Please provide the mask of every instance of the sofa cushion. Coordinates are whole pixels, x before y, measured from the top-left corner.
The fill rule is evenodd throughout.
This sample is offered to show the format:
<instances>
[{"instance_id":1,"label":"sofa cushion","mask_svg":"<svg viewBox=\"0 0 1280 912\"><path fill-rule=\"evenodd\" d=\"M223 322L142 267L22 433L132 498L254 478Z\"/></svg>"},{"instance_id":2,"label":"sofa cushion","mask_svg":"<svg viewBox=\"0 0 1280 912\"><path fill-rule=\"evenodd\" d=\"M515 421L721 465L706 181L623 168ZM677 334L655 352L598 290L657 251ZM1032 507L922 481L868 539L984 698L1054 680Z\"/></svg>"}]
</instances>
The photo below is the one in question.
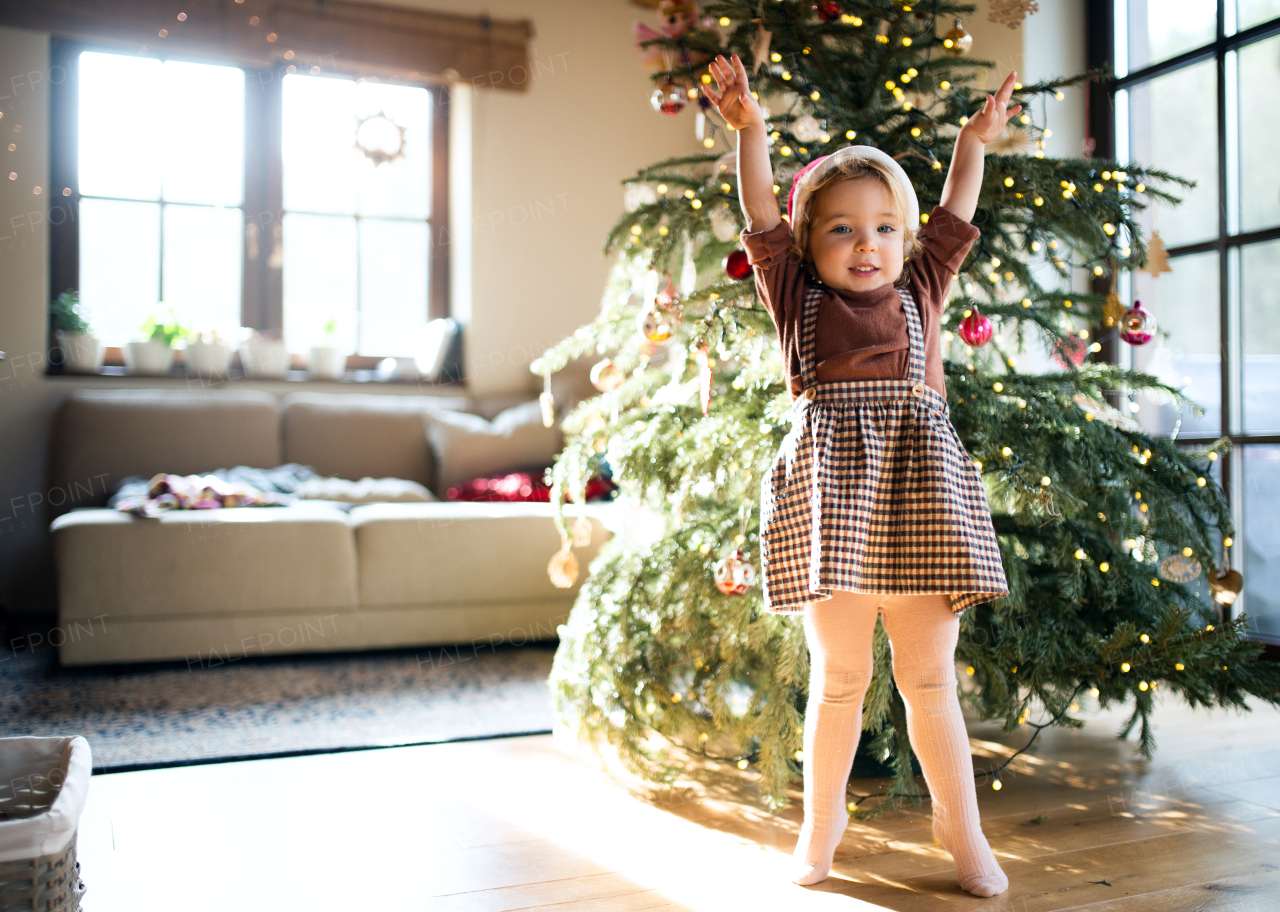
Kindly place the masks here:
<instances>
[{"instance_id":1,"label":"sofa cushion","mask_svg":"<svg viewBox=\"0 0 1280 912\"><path fill-rule=\"evenodd\" d=\"M127 476L150 477L158 473L193 474L239 465L264 468L280 465L279 412L275 397L258 391L187 391L157 390L76 390L60 406L54 420L51 459L50 502L55 509L105 504L109 490Z\"/></svg>"},{"instance_id":2,"label":"sofa cushion","mask_svg":"<svg viewBox=\"0 0 1280 912\"><path fill-rule=\"evenodd\" d=\"M438 494L459 483L505 471L544 469L551 464L563 445L563 438L558 426L543 427L539 402L535 400L507 409L490 422L478 416L453 412L437 412L430 418L428 434L437 465L436 490Z\"/></svg>"},{"instance_id":3,"label":"sofa cushion","mask_svg":"<svg viewBox=\"0 0 1280 912\"><path fill-rule=\"evenodd\" d=\"M425 440L426 415L442 409L466 409L471 402L465 398L347 394L294 393L281 401L284 460L310 466L321 475L353 480L369 477L407 479L431 488L433 484L432 454Z\"/></svg>"},{"instance_id":4,"label":"sofa cushion","mask_svg":"<svg viewBox=\"0 0 1280 912\"><path fill-rule=\"evenodd\" d=\"M356 604L356 566L354 540L347 515L340 510L306 503L287 507L253 508L169 512L156 519L141 519L113 510L77 510L56 518L51 528L59 581L59 614L64 619L104 616L109 636L112 617L213 616L311 611L318 609L349 609Z\"/></svg>"},{"instance_id":5,"label":"sofa cushion","mask_svg":"<svg viewBox=\"0 0 1280 912\"><path fill-rule=\"evenodd\" d=\"M356 536L359 570L360 601L362 606L422 604L452 605L563 598L575 592L554 588L547 575L547 563L561 545L549 504L521 503L440 503L432 504L393 504L360 506L351 510L350 521ZM579 582L607 533L591 507L587 509L594 526L591 545L574 550L581 567Z\"/></svg>"}]
</instances>

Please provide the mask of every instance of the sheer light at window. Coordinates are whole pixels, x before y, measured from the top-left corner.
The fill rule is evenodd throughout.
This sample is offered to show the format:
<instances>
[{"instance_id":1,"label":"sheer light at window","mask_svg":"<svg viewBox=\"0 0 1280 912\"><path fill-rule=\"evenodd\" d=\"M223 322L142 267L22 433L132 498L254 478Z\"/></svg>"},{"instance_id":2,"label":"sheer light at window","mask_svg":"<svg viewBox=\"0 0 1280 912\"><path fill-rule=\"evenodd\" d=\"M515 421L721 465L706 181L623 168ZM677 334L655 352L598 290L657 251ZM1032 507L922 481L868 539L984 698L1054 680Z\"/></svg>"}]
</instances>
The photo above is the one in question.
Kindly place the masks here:
<instances>
[{"instance_id":1,"label":"sheer light at window","mask_svg":"<svg viewBox=\"0 0 1280 912\"><path fill-rule=\"evenodd\" d=\"M431 95L426 89L290 74L283 81L284 312L285 340L292 351L304 351L321 340L325 322L338 318L338 345L362 355L412 356L413 342L428 319L429 218L431 214ZM403 156L377 165L356 146L358 122L380 113L404 129ZM316 276L331 276L323 283Z\"/></svg>"}]
</instances>

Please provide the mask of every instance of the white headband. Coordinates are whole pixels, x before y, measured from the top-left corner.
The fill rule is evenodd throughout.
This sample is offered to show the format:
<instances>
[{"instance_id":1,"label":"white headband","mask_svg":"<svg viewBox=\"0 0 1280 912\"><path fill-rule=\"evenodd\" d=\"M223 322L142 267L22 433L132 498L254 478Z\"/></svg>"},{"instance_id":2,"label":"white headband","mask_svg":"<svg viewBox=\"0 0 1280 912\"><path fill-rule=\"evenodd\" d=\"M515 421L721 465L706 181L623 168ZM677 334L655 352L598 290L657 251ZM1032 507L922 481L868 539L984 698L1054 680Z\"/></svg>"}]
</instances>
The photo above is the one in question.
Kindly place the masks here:
<instances>
[{"instance_id":1,"label":"white headband","mask_svg":"<svg viewBox=\"0 0 1280 912\"><path fill-rule=\"evenodd\" d=\"M908 230L919 225L920 213L918 198L908 176L899 163L883 151L867 145L850 145L815 160L795 174L791 192L788 199L788 216L793 227L798 221L798 215L809 202L812 195L811 187L829 174L840 162L851 159L857 159L873 161L885 166L904 191L908 207Z\"/></svg>"}]
</instances>

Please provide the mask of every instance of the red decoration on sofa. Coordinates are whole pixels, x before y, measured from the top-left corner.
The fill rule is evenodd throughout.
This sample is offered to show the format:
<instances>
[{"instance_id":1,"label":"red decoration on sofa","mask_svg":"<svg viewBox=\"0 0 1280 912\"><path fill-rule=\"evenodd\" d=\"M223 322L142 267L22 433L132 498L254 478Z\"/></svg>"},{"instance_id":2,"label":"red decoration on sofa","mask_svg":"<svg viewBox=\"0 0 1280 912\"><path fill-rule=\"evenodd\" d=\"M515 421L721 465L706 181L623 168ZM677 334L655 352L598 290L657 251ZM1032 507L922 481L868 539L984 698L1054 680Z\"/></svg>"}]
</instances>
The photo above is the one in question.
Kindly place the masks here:
<instances>
[{"instance_id":1,"label":"red decoration on sofa","mask_svg":"<svg viewBox=\"0 0 1280 912\"><path fill-rule=\"evenodd\" d=\"M545 483L540 475L536 477L527 472L513 472L478 478L452 486L446 492L446 498L451 501L484 502L550 502L550 486ZM616 487L612 481L601 478L591 478L585 486L585 499L589 501L607 498Z\"/></svg>"}]
</instances>

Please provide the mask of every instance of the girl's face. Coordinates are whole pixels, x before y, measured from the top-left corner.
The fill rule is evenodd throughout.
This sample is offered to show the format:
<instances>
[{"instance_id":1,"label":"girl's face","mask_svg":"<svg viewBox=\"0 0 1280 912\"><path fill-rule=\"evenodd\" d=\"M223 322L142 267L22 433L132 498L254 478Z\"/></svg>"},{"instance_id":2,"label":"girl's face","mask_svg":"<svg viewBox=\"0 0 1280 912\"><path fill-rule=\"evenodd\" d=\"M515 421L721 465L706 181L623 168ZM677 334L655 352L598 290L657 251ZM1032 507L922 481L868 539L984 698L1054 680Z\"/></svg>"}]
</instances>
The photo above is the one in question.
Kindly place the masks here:
<instances>
[{"instance_id":1,"label":"girl's face","mask_svg":"<svg viewBox=\"0 0 1280 912\"><path fill-rule=\"evenodd\" d=\"M812 202L815 208L809 226L809 253L818 277L831 288L853 291L868 291L893 283L901 274L904 263L904 226L899 215L895 213L892 196L880 180L872 178L842 180L823 188Z\"/></svg>"}]
</instances>

